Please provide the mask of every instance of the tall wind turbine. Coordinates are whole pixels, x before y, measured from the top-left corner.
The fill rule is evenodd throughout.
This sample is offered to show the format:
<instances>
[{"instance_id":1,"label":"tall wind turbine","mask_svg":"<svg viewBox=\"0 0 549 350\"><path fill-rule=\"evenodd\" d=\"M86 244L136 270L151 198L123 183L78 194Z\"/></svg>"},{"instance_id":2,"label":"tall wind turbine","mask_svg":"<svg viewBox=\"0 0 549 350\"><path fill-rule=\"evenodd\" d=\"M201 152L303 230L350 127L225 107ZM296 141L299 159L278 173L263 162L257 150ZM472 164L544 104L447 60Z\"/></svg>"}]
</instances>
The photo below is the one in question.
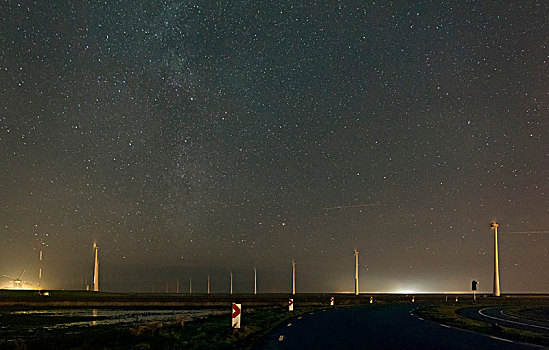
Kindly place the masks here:
<instances>
[{"instance_id":1,"label":"tall wind turbine","mask_svg":"<svg viewBox=\"0 0 549 350\"><path fill-rule=\"evenodd\" d=\"M99 271L98 252L98 247L96 243L94 241L94 257L95 255L94 262L94 266L93 285L93 291L98 292L99 290Z\"/></svg>"},{"instance_id":2,"label":"tall wind turbine","mask_svg":"<svg viewBox=\"0 0 549 350\"><path fill-rule=\"evenodd\" d=\"M296 291L295 284L295 262L296 261L292 260L292 294L295 295L295 289Z\"/></svg>"},{"instance_id":3,"label":"tall wind turbine","mask_svg":"<svg viewBox=\"0 0 549 350\"><path fill-rule=\"evenodd\" d=\"M354 251L355 259L355 295L359 295L359 254L358 250L355 249Z\"/></svg>"},{"instance_id":4,"label":"tall wind turbine","mask_svg":"<svg viewBox=\"0 0 549 350\"><path fill-rule=\"evenodd\" d=\"M40 292L41 288L42 273L42 269L43 253L42 248L40 248L39 257L40 262L39 273L38 289Z\"/></svg>"},{"instance_id":5,"label":"tall wind turbine","mask_svg":"<svg viewBox=\"0 0 549 350\"><path fill-rule=\"evenodd\" d=\"M494 222L492 224L491 222L491 227L494 231L494 269L493 292L493 296L500 296L500 287L499 276L498 253L498 223Z\"/></svg>"}]
</instances>

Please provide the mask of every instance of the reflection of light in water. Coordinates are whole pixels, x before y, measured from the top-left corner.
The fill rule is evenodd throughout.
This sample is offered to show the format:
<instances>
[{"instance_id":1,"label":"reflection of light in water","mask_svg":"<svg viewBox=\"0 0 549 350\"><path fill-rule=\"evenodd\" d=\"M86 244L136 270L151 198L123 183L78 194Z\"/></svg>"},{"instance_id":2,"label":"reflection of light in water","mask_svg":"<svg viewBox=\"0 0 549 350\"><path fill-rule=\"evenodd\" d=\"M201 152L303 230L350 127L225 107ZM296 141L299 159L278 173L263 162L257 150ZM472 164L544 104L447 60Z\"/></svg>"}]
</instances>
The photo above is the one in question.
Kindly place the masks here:
<instances>
[{"instance_id":1,"label":"reflection of light in water","mask_svg":"<svg viewBox=\"0 0 549 350\"><path fill-rule=\"evenodd\" d=\"M92 317L97 317L98 315L98 313L97 309L92 309ZM97 325L97 321L93 320L95 321L92 321L92 326L96 326Z\"/></svg>"},{"instance_id":2,"label":"reflection of light in water","mask_svg":"<svg viewBox=\"0 0 549 350\"><path fill-rule=\"evenodd\" d=\"M98 319L96 320L79 321L60 323L54 323L47 326L43 326L44 329L51 329L73 327L78 327L132 324L138 322L158 321L163 320L169 321L184 320L186 321L210 315L216 315L226 313L226 310L213 309L181 310L138 310L132 309L124 310L102 309L95 309L85 308L83 309L62 309L40 310L28 310L11 312L11 314L26 315L36 315L40 317L63 317L76 318L80 317L87 318L91 316Z\"/></svg>"}]
</instances>

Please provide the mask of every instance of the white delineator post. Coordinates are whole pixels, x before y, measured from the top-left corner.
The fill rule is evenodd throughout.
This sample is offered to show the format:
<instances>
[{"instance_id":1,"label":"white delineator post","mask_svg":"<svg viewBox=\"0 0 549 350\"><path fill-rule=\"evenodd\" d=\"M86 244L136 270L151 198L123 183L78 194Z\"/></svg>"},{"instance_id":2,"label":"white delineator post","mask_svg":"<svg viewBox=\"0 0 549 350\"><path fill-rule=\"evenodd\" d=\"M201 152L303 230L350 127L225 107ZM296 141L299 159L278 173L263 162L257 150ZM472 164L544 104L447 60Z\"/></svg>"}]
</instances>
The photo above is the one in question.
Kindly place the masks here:
<instances>
[{"instance_id":1,"label":"white delineator post","mask_svg":"<svg viewBox=\"0 0 549 350\"><path fill-rule=\"evenodd\" d=\"M358 259L359 252L355 249L354 253L355 257L355 295L359 295L359 257Z\"/></svg>"},{"instance_id":2,"label":"white delineator post","mask_svg":"<svg viewBox=\"0 0 549 350\"><path fill-rule=\"evenodd\" d=\"M491 224L491 228L494 229L494 271L493 292L493 296L500 296L499 270L498 259L498 224L494 222L494 223Z\"/></svg>"},{"instance_id":3,"label":"white delineator post","mask_svg":"<svg viewBox=\"0 0 549 350\"><path fill-rule=\"evenodd\" d=\"M334 306L334 297L332 297L334 296L330 297L330 306Z\"/></svg>"},{"instance_id":4,"label":"white delineator post","mask_svg":"<svg viewBox=\"0 0 549 350\"><path fill-rule=\"evenodd\" d=\"M232 303L232 328L239 329L241 326L241 304Z\"/></svg>"},{"instance_id":5,"label":"white delineator post","mask_svg":"<svg viewBox=\"0 0 549 350\"><path fill-rule=\"evenodd\" d=\"M289 311L293 311L294 309L294 302L293 298L289 298L288 305L288 309Z\"/></svg>"},{"instance_id":6,"label":"white delineator post","mask_svg":"<svg viewBox=\"0 0 549 350\"><path fill-rule=\"evenodd\" d=\"M94 245L94 267L93 286L93 291L98 292L99 290L99 272L98 253L98 247L95 242Z\"/></svg>"}]
</instances>

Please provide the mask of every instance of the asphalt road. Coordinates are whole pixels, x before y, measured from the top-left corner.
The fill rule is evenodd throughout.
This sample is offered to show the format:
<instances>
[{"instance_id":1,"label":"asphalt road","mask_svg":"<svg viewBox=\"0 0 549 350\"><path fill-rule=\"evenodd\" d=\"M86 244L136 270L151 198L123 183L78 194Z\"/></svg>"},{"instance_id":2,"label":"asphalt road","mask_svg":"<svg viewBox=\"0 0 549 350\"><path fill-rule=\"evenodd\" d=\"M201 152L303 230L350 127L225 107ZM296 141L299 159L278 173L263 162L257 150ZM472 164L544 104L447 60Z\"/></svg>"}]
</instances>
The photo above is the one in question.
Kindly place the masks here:
<instances>
[{"instance_id":1,"label":"asphalt road","mask_svg":"<svg viewBox=\"0 0 549 350\"><path fill-rule=\"evenodd\" d=\"M502 326L541 333L549 334L549 323L536 321L510 315L504 311L510 306L494 306L492 307L478 307L459 310L459 314L470 318L479 320L490 323L496 323Z\"/></svg>"},{"instance_id":2,"label":"asphalt road","mask_svg":"<svg viewBox=\"0 0 549 350\"><path fill-rule=\"evenodd\" d=\"M371 306L344 308L336 308L331 310L319 311L299 317L287 322L276 329L260 345L260 349L413 349L532 349L541 347L496 338L482 334L453 328L422 319L412 314L414 305L375 305Z\"/></svg>"}]
</instances>

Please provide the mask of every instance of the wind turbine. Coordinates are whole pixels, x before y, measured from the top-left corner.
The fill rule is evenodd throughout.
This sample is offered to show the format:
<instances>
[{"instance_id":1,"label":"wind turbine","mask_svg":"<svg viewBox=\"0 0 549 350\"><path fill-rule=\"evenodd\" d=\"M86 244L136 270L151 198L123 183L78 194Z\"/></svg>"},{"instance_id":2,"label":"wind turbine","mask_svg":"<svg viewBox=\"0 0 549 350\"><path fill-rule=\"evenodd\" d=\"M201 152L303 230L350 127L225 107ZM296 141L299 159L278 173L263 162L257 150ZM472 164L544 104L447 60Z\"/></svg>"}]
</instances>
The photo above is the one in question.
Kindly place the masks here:
<instances>
[{"instance_id":1,"label":"wind turbine","mask_svg":"<svg viewBox=\"0 0 549 350\"><path fill-rule=\"evenodd\" d=\"M359 257L358 259L359 254L358 250L355 249L354 251L355 259L355 295L359 295Z\"/></svg>"},{"instance_id":2,"label":"wind turbine","mask_svg":"<svg viewBox=\"0 0 549 350\"><path fill-rule=\"evenodd\" d=\"M96 243L94 241L93 249L94 247L94 265L93 284L93 291L98 293L99 289L99 271L98 252L98 247Z\"/></svg>"},{"instance_id":3,"label":"wind turbine","mask_svg":"<svg viewBox=\"0 0 549 350\"><path fill-rule=\"evenodd\" d=\"M11 280L12 286L11 288L20 289L25 289L25 285L32 287L32 285L22 280L21 279L21 278L26 270L22 270L24 271L16 278L13 278L9 276L5 275L2 276L4 277ZM6 286L1 289L7 288L7 286Z\"/></svg>"},{"instance_id":4,"label":"wind turbine","mask_svg":"<svg viewBox=\"0 0 549 350\"><path fill-rule=\"evenodd\" d=\"M39 259L40 263L39 272L38 289L40 292L41 288L42 273L42 269L43 253L42 249L41 247L39 254Z\"/></svg>"},{"instance_id":5,"label":"wind turbine","mask_svg":"<svg viewBox=\"0 0 549 350\"><path fill-rule=\"evenodd\" d=\"M491 222L491 227L494 231L494 271L493 292L493 296L500 296L500 286L499 277L498 254L498 223L494 222L492 224Z\"/></svg>"},{"instance_id":6,"label":"wind turbine","mask_svg":"<svg viewBox=\"0 0 549 350\"><path fill-rule=\"evenodd\" d=\"M296 261L292 260L292 294L295 295L295 289L296 291L295 284L295 262Z\"/></svg>"}]
</instances>

